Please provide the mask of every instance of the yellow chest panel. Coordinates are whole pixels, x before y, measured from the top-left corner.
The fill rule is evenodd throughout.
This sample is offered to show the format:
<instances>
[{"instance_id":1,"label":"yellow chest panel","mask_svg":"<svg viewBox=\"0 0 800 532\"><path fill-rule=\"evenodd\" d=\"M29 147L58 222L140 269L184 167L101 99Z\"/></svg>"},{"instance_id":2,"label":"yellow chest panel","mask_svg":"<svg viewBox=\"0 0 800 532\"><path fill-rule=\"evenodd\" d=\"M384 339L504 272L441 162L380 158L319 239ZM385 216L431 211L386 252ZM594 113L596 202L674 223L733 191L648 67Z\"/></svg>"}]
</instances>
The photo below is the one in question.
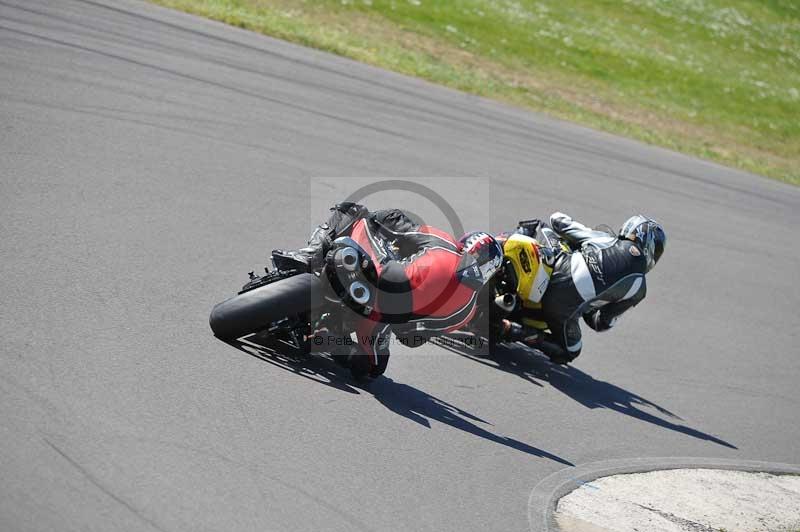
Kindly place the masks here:
<instances>
[{"instance_id":1,"label":"yellow chest panel","mask_svg":"<svg viewBox=\"0 0 800 532\"><path fill-rule=\"evenodd\" d=\"M545 264L540 260L539 243L533 238L524 235L514 234L507 239L503 246L504 255L513 265L518 280L517 289L518 296L526 307L538 307L549 283L552 267Z\"/></svg>"}]
</instances>

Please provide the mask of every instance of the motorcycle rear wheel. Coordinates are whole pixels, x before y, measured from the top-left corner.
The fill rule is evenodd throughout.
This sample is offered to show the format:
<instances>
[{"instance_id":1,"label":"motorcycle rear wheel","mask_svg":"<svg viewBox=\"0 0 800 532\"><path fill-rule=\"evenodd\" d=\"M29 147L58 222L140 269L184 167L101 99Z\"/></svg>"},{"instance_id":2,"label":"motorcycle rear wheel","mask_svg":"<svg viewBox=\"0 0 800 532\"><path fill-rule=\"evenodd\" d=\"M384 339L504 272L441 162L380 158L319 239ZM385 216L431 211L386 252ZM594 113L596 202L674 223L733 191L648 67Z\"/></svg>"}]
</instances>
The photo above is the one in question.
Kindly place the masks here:
<instances>
[{"instance_id":1,"label":"motorcycle rear wheel","mask_svg":"<svg viewBox=\"0 0 800 532\"><path fill-rule=\"evenodd\" d=\"M313 274L304 273L274 282L237 295L215 305L210 314L209 323L215 336L226 341L231 341L266 328L275 322L301 314L305 314L321 306L324 301L321 280Z\"/></svg>"}]
</instances>

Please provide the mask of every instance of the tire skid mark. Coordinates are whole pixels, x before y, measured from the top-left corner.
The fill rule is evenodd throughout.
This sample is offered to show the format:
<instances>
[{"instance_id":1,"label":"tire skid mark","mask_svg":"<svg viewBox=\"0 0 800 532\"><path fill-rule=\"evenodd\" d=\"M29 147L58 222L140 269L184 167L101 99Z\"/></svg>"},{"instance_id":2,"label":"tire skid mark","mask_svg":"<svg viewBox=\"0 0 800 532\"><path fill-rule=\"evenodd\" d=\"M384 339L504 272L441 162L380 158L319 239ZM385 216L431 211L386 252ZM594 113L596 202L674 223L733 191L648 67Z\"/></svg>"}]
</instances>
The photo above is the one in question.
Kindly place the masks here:
<instances>
[{"instance_id":1,"label":"tire skid mark","mask_svg":"<svg viewBox=\"0 0 800 532\"><path fill-rule=\"evenodd\" d=\"M0 30L4 30L65 47L99 55L108 58L155 70L175 77L189 80L271 103L344 123L360 128L374 131L391 136L412 140L416 138L395 131L367 124L340 116L325 112L246 90L181 72L124 56L103 51L90 47L76 44L61 40L48 37L34 33L0 25Z\"/></svg>"},{"instance_id":2,"label":"tire skid mark","mask_svg":"<svg viewBox=\"0 0 800 532\"><path fill-rule=\"evenodd\" d=\"M552 142L552 137L534 134L531 130L517 131L490 125L485 122L473 120L392 99L380 97L315 82L311 80L301 80L295 77L257 70L246 65L223 61L188 49L161 44L155 41L140 39L134 39L122 33L110 30L101 30L70 19L43 12L17 6L0 1L2 5L50 18L63 23L80 28L90 37L103 40L105 35L117 37L120 41L106 40L111 44L122 44L122 40L128 41L125 45L137 46L155 51L164 51L179 59L190 58L225 68L248 73L271 80L278 80L303 87L310 87L320 91L338 94L359 101L369 101L382 106L381 112L405 117L410 115L444 127L461 126L467 125L473 127L476 133L481 134L488 128L498 133L509 135L509 141L504 143L524 155L530 153L530 147L518 140L518 136L526 136L545 143ZM458 148L458 144L445 141L443 137L437 137L437 143ZM8 17L4 18L22 24L31 25L31 23ZM45 29L51 28L67 30L62 27L39 25ZM433 120L434 116L442 120ZM354 79L347 75L348 80Z\"/></svg>"},{"instance_id":3,"label":"tire skid mark","mask_svg":"<svg viewBox=\"0 0 800 532\"><path fill-rule=\"evenodd\" d=\"M716 532L716 529L700 523L677 516L671 513L667 512L648 506L636 503L634 503L636 506L653 513L669 521L690 531L703 532Z\"/></svg>"},{"instance_id":4,"label":"tire skid mark","mask_svg":"<svg viewBox=\"0 0 800 532\"><path fill-rule=\"evenodd\" d=\"M577 145L574 140L554 138L551 132L538 134L534 134L527 124L523 123L511 130L494 126L489 126L495 130L543 141L577 153L585 153L601 158L645 168L681 178L707 186L719 188L782 205L793 207L794 203L784 197L764 194L746 187L733 185L723 182L713 181L707 177L669 168L621 153L615 153L608 150ZM334 68L316 64L312 61L296 59L285 54L247 44L202 31L187 28L177 24L139 14L122 8L109 6L92 0L73 0L78 2L99 7L132 17L146 20L184 32L249 50L313 69L403 94L418 100L430 101L438 106L445 105L453 105L452 103L419 93L369 79L342 72ZM496 115L483 113L472 106L468 112L487 120L496 121ZM481 129L487 129L487 123L480 122Z\"/></svg>"},{"instance_id":5,"label":"tire skid mark","mask_svg":"<svg viewBox=\"0 0 800 532\"><path fill-rule=\"evenodd\" d=\"M372 528L352 514L325 500L307 491L301 487L259 470L267 466L265 462L261 461L248 462L245 467L256 485L263 500L268 500L267 494L263 491L261 480L267 479L300 494L333 513L355 528L364 532L373 532ZM245 423L249 437L254 442L258 441L252 421L246 410L242 394L242 386L240 381L236 389L236 397L235 401ZM258 444L254 444L254 448L258 448Z\"/></svg>"},{"instance_id":6,"label":"tire skid mark","mask_svg":"<svg viewBox=\"0 0 800 532\"><path fill-rule=\"evenodd\" d=\"M143 512L121 497L117 495L102 483L89 471L46 437L43 437L43 441L52 449L71 465L81 473L89 482L116 502L128 510L139 519L153 528L162 532L167 531L157 523L143 514Z\"/></svg>"}]
</instances>

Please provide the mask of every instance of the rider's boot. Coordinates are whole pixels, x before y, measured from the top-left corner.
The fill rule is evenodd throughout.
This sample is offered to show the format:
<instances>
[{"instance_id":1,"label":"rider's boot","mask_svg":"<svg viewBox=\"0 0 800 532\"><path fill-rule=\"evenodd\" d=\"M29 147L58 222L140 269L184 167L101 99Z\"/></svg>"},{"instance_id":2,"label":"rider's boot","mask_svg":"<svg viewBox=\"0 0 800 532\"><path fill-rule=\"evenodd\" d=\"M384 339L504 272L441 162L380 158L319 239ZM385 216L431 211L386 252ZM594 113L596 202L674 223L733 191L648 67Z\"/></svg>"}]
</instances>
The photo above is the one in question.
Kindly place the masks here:
<instances>
[{"instance_id":1,"label":"rider's boot","mask_svg":"<svg viewBox=\"0 0 800 532\"><path fill-rule=\"evenodd\" d=\"M284 250L276 249L272 251L272 261L275 269L283 271L296 270L303 272L310 272L314 270L314 265L316 262L317 250L310 248L301 248L297 250Z\"/></svg>"},{"instance_id":2,"label":"rider's boot","mask_svg":"<svg viewBox=\"0 0 800 532\"><path fill-rule=\"evenodd\" d=\"M536 329L522 325L507 319L502 319L499 328L495 336L501 341L515 342L520 341L530 346L536 346L542 339L542 333Z\"/></svg>"},{"instance_id":3,"label":"rider's boot","mask_svg":"<svg viewBox=\"0 0 800 532\"><path fill-rule=\"evenodd\" d=\"M336 205L331 209L332 213L328 221L317 227L309 239L307 247L296 250L272 250L272 258L274 267L279 270L299 270L305 272L313 271L322 266L325 255L332 245L334 239L346 233L352 225L354 221L367 215L367 209L361 205L350 202L343 202Z\"/></svg>"},{"instance_id":4,"label":"rider's boot","mask_svg":"<svg viewBox=\"0 0 800 532\"><path fill-rule=\"evenodd\" d=\"M332 243L329 224L325 223L319 226L312 234L306 247L295 250L281 250L277 249L272 251L272 260L273 264L276 269L285 271L290 270L298 270L304 272L310 272L316 270L322 265L325 254L328 250Z\"/></svg>"},{"instance_id":5,"label":"rider's boot","mask_svg":"<svg viewBox=\"0 0 800 532\"><path fill-rule=\"evenodd\" d=\"M552 363L560 365L567 365L574 360L577 356L554 342L546 340L541 340L535 347L548 357Z\"/></svg>"}]
</instances>

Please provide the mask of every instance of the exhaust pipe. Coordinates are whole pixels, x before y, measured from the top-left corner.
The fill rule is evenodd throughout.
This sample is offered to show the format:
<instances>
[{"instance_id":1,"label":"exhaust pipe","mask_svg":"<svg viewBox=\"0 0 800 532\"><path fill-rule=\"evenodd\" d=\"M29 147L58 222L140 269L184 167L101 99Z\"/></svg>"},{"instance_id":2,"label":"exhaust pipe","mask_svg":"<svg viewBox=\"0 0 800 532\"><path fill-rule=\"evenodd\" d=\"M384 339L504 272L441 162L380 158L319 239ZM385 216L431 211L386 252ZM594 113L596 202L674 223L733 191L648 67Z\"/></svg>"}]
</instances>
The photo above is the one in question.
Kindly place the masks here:
<instances>
[{"instance_id":1,"label":"exhaust pipe","mask_svg":"<svg viewBox=\"0 0 800 532\"><path fill-rule=\"evenodd\" d=\"M516 296L508 293L503 295L497 296L494 301L496 305L506 312L512 312L516 304Z\"/></svg>"},{"instance_id":2,"label":"exhaust pipe","mask_svg":"<svg viewBox=\"0 0 800 532\"><path fill-rule=\"evenodd\" d=\"M363 283L359 281L354 281L350 286L348 290L350 296L354 302L360 305L365 305L369 302L371 295L369 288Z\"/></svg>"},{"instance_id":3,"label":"exhaust pipe","mask_svg":"<svg viewBox=\"0 0 800 532\"><path fill-rule=\"evenodd\" d=\"M350 272L356 271L359 267L360 258L357 250L351 247L345 247L339 251L339 258L344 269Z\"/></svg>"}]
</instances>

